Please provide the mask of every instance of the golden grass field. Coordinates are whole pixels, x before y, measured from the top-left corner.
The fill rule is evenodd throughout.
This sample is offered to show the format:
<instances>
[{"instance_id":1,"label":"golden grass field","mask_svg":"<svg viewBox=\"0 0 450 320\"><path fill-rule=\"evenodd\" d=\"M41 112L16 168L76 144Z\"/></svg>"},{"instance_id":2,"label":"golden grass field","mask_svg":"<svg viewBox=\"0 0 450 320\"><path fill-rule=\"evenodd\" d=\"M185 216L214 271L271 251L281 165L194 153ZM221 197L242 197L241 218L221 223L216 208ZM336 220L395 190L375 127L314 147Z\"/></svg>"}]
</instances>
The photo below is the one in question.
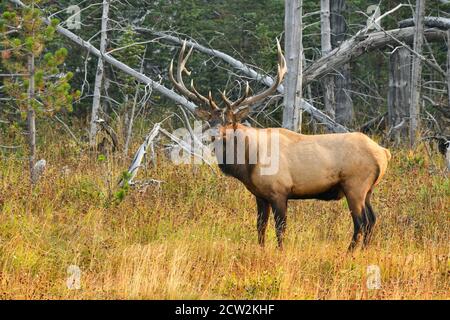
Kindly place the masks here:
<instances>
[{"instance_id":1,"label":"golden grass field","mask_svg":"<svg viewBox=\"0 0 450 320\"><path fill-rule=\"evenodd\" d=\"M144 170L138 176L164 180L160 188L151 185L145 190L131 190L121 203L109 204L108 197L115 192L117 179L129 164L129 160L109 157L103 161L81 150L67 138L44 138L40 142L39 155L48 161L46 174L30 196L27 161L9 152L9 157L0 157L0 298L5 299L356 299L450 299L450 182L440 155L436 153L431 160L424 148L414 153L392 149L393 158L386 176L374 194L372 203L379 217L372 244L368 249L350 254L346 252L354 228L345 202L291 201L288 213L288 224L284 251L277 250L273 222L269 225L267 244L263 250L256 243L256 202L241 183L218 172L214 174L207 166L175 166L159 154L157 167ZM78 265L81 270L81 290L69 290L66 285L68 265ZM368 265L378 265L381 270L381 289L369 290L366 285Z\"/></svg>"}]
</instances>

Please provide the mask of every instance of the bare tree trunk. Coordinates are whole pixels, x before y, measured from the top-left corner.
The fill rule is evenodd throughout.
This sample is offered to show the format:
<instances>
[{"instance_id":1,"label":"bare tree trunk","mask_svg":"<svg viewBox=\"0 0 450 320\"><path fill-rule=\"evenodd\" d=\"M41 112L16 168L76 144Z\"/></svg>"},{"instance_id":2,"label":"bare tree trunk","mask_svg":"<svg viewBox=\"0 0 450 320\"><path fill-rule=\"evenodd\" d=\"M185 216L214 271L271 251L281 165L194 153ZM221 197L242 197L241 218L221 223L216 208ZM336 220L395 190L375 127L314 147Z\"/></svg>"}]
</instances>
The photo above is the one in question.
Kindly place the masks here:
<instances>
[{"instance_id":1,"label":"bare tree trunk","mask_svg":"<svg viewBox=\"0 0 450 320\"><path fill-rule=\"evenodd\" d=\"M407 125L406 125L409 118L410 94L410 87L411 55L409 50L404 47L399 47L394 50L390 57L389 64L389 80L388 103L388 122L390 130L396 130L393 133L396 143L399 144L406 139L408 134Z\"/></svg>"},{"instance_id":2,"label":"bare tree trunk","mask_svg":"<svg viewBox=\"0 0 450 320\"><path fill-rule=\"evenodd\" d=\"M35 94L35 56L31 53L28 58L28 68L29 78L28 97L27 117L28 135L29 153L29 157L30 177L31 185L34 185L33 173L36 157L36 126L35 124L36 116L33 103Z\"/></svg>"},{"instance_id":3,"label":"bare tree trunk","mask_svg":"<svg viewBox=\"0 0 450 320\"><path fill-rule=\"evenodd\" d=\"M321 46L322 56L326 56L332 51L331 40L330 12L330 0L321 0L321 11L320 15L321 21ZM335 94L334 75L328 75L324 77L323 84L324 101L325 111L331 118L335 119L335 109L336 105L335 100Z\"/></svg>"},{"instance_id":4,"label":"bare tree trunk","mask_svg":"<svg viewBox=\"0 0 450 320\"><path fill-rule=\"evenodd\" d=\"M341 68L337 69L337 73L334 77L334 101L335 120L339 123L348 125L352 122L354 114L353 109L353 103L350 92L351 84L351 72L350 63L346 63ZM346 37L347 29L347 25L343 14L345 13L346 7L345 0L334 0L330 2L330 13L331 35L331 44L332 48L339 47Z\"/></svg>"},{"instance_id":5,"label":"bare tree trunk","mask_svg":"<svg viewBox=\"0 0 450 320\"><path fill-rule=\"evenodd\" d=\"M302 14L302 0L285 0L285 54L287 58L287 66L288 70L286 79L285 80L285 91L284 102L283 119L282 123L283 127L295 131L301 131L302 114L301 113L302 89Z\"/></svg>"},{"instance_id":6,"label":"bare tree trunk","mask_svg":"<svg viewBox=\"0 0 450 320\"><path fill-rule=\"evenodd\" d=\"M447 90L448 96L448 106L450 109L450 29L448 29L447 32L447 86L448 86Z\"/></svg>"},{"instance_id":7,"label":"bare tree trunk","mask_svg":"<svg viewBox=\"0 0 450 320\"><path fill-rule=\"evenodd\" d=\"M139 94L139 85L140 84L136 85L136 89L135 94L133 99L133 103L130 116L128 123L124 148L124 155L127 156L128 154L129 144L131 140L133 124L134 123L135 111ZM142 72L142 68L141 71L139 72Z\"/></svg>"},{"instance_id":8,"label":"bare tree trunk","mask_svg":"<svg viewBox=\"0 0 450 320\"><path fill-rule=\"evenodd\" d=\"M350 91L351 87L351 70L350 65L351 64L347 63L337 70L338 73L335 77L335 101L336 105L335 110L335 120L339 123L346 125L350 125L354 117L353 101L351 95Z\"/></svg>"},{"instance_id":9,"label":"bare tree trunk","mask_svg":"<svg viewBox=\"0 0 450 320\"><path fill-rule=\"evenodd\" d=\"M124 155L127 156L130 142L132 134L132 130L133 126L137 101L139 94L139 88L140 88L139 84L136 84L135 91L132 108L129 121L127 130L125 143L124 148ZM146 51L145 51L142 57L140 69L140 71L138 72L142 73L144 68L144 64Z\"/></svg>"},{"instance_id":10,"label":"bare tree trunk","mask_svg":"<svg viewBox=\"0 0 450 320\"><path fill-rule=\"evenodd\" d=\"M420 82L422 65L421 60L417 55L414 55L412 61L411 84L410 113L410 147L413 147L416 140L419 128L420 102L420 92L421 86ZM415 28L413 49L417 54L422 55L422 48L424 32L424 25L423 23L425 11L425 0L416 0L415 21Z\"/></svg>"},{"instance_id":11,"label":"bare tree trunk","mask_svg":"<svg viewBox=\"0 0 450 320\"><path fill-rule=\"evenodd\" d=\"M96 121L98 119L98 115L100 107L101 93L102 84L104 72L104 66L103 55L105 54L107 39L107 30L110 0L103 0L103 9L102 16L101 29L100 52L102 56L98 60L97 70L96 75L94 88L94 92L91 117L89 137L89 142L91 147L94 147L96 144L96 137L98 129Z\"/></svg>"}]
</instances>

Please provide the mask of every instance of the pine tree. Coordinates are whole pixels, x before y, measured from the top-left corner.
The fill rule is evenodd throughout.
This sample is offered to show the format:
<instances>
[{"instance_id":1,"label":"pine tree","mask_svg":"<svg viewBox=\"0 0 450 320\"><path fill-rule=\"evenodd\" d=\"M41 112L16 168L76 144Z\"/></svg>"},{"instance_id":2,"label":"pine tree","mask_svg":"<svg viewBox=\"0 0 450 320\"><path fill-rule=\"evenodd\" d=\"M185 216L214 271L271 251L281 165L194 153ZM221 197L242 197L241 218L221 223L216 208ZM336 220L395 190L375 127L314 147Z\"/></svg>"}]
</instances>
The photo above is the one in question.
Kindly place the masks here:
<instances>
[{"instance_id":1,"label":"pine tree","mask_svg":"<svg viewBox=\"0 0 450 320\"><path fill-rule=\"evenodd\" d=\"M62 47L51 53L47 48L54 37L58 20L54 19L47 26L41 13L36 7L40 0L24 1L28 7L14 9L4 12L0 18L0 31L3 36L1 40L2 52L1 56L3 67L13 75L4 81L4 90L13 100L16 107L20 110L22 117L27 120L29 155L30 176L33 185L34 168L36 159L36 117L50 116L64 108L70 112L72 108L72 103L79 95L79 91L72 92L69 82L73 75L71 72L61 72L60 67L64 62L68 54L68 50Z\"/></svg>"}]
</instances>

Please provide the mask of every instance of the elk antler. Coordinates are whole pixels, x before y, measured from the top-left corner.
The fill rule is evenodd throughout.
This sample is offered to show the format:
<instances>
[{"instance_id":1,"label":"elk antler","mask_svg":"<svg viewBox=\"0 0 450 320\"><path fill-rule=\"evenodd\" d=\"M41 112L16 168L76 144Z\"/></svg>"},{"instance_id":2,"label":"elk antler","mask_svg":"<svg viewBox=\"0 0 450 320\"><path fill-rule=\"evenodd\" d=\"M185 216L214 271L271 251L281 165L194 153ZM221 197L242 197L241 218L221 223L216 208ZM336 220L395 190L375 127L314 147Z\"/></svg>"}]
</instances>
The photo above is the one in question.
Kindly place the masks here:
<instances>
[{"instance_id":1,"label":"elk antler","mask_svg":"<svg viewBox=\"0 0 450 320\"><path fill-rule=\"evenodd\" d=\"M225 91L221 93L222 98L226 106L233 111L239 108L244 106L248 106L262 100L276 91L276 90L282 81L287 71L286 62L284 55L282 53L280 44L277 39L278 62L277 69L277 78L273 83L271 87L264 91L263 91L256 95L248 97L249 91L249 87L247 82L245 91L242 97L235 101L236 102L231 102L226 96Z\"/></svg>"},{"instance_id":2,"label":"elk antler","mask_svg":"<svg viewBox=\"0 0 450 320\"><path fill-rule=\"evenodd\" d=\"M182 46L178 59L176 78L176 80L173 74L173 58L170 64L169 71L169 78L179 92L188 98L200 104L209 106L212 111L203 110L199 109L199 113L204 114L205 117L215 114L223 113L224 110L221 109L214 100L210 90L207 97L200 94L196 89L192 79L190 84L191 90L187 89L182 78L183 72L189 75L191 74L186 67L186 63L190 56L193 50L192 46L185 57L186 45L186 40L184 40ZM250 89L248 82L247 83L243 94L240 98L233 102L226 95L226 90L220 93L225 105L226 111L231 111L234 121L244 114L248 112L248 108L243 108L238 111L236 109L253 104L265 98L275 92L282 81L287 71L286 62L281 50L280 42L277 40L278 61L277 70L277 76L271 87L253 96L249 97Z\"/></svg>"},{"instance_id":3,"label":"elk antler","mask_svg":"<svg viewBox=\"0 0 450 320\"><path fill-rule=\"evenodd\" d=\"M182 46L178 59L177 71L176 75L177 79L175 80L173 73L173 58L171 62L169 69L169 77L171 81L179 92L187 97L192 100L198 102L202 104L208 105L214 110L220 110L216 103L214 101L210 92L208 98L202 95L196 90L192 79L191 82L191 86L192 92L188 89L186 87L182 78L183 72L190 76L191 72L186 68L186 63L190 56L193 50L193 47L190 48L186 56L184 56L186 48L186 40L184 40Z\"/></svg>"}]
</instances>

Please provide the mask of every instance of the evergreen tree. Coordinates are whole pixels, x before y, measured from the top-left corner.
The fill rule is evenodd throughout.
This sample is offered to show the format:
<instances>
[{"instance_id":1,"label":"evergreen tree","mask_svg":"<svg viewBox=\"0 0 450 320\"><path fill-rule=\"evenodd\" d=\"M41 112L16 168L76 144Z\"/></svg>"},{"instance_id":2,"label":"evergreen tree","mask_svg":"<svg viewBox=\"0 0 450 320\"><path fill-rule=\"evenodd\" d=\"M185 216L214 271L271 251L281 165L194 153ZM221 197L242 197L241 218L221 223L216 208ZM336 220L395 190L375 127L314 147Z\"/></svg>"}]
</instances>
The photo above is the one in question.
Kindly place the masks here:
<instances>
[{"instance_id":1,"label":"evergreen tree","mask_svg":"<svg viewBox=\"0 0 450 320\"><path fill-rule=\"evenodd\" d=\"M54 37L58 20L53 20L47 25L43 19L41 11L37 9L38 0L25 1L28 7L4 11L0 19L0 31L3 36L1 43L3 49L1 57L4 68L10 72L12 76L4 81L4 90L13 100L16 107L20 110L22 117L27 119L30 166L30 176L33 183L34 169L36 154L36 116L50 116L64 108L68 111L72 111L72 101L79 95L79 91L70 92L71 87L69 81L73 76L71 72L64 73L59 70L68 54L67 49L62 47L53 52L45 50L49 43Z\"/></svg>"}]
</instances>

